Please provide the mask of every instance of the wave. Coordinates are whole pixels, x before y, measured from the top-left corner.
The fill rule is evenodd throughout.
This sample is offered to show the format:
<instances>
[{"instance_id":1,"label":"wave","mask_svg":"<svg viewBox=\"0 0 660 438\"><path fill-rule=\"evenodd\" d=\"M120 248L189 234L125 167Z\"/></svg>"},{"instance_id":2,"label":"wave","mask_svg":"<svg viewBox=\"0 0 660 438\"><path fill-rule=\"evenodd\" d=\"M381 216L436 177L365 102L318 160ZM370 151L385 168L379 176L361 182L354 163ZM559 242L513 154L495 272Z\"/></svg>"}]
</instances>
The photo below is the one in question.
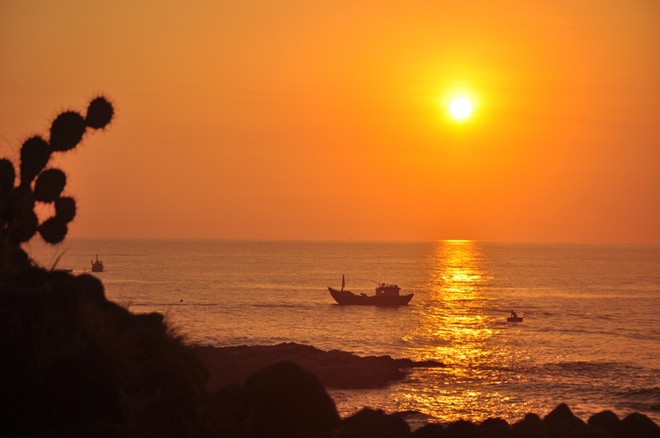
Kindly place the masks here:
<instances>
[{"instance_id":1,"label":"wave","mask_svg":"<svg viewBox=\"0 0 660 438\"><path fill-rule=\"evenodd\" d=\"M596 371L611 370L631 367L632 366L620 362L608 361L566 361L568 362L547 363L540 366L546 369L557 369L569 371Z\"/></svg>"},{"instance_id":2,"label":"wave","mask_svg":"<svg viewBox=\"0 0 660 438\"><path fill-rule=\"evenodd\" d=\"M301 309L311 308L318 307L316 303L308 304L302 303L292 303L253 303L248 306L255 308L266 308L270 309L283 308L291 308L300 310Z\"/></svg>"},{"instance_id":3,"label":"wave","mask_svg":"<svg viewBox=\"0 0 660 438\"><path fill-rule=\"evenodd\" d=\"M598 382L619 382L627 380L635 380L652 378L655 373L654 369L649 369L629 363L612 361L566 361L568 362L550 363L543 364L531 368L530 371L536 372L541 374L552 375L562 378L570 378L568 379L588 377L593 383Z\"/></svg>"},{"instance_id":4,"label":"wave","mask_svg":"<svg viewBox=\"0 0 660 438\"><path fill-rule=\"evenodd\" d=\"M642 388L618 392L618 396L622 398L622 404L631 409L642 411L651 411L660 412L660 387L651 387L647 388Z\"/></svg>"},{"instance_id":5,"label":"wave","mask_svg":"<svg viewBox=\"0 0 660 438\"><path fill-rule=\"evenodd\" d=\"M222 305L215 303L193 303L182 301L164 302L150 302L130 303L127 305L131 308L140 307L167 307L178 306L201 307L218 307Z\"/></svg>"}]
</instances>

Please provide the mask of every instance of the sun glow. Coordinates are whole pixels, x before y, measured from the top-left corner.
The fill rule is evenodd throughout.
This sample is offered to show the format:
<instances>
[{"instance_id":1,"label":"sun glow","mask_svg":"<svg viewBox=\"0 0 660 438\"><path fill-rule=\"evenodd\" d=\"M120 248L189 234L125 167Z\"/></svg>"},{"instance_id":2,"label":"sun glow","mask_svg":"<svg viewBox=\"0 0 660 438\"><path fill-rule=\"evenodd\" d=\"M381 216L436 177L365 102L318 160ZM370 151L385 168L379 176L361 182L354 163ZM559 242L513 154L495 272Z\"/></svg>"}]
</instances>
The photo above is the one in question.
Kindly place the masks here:
<instances>
[{"instance_id":1,"label":"sun glow","mask_svg":"<svg viewBox=\"0 0 660 438\"><path fill-rule=\"evenodd\" d=\"M457 120L463 120L467 118L471 115L473 108L472 102L468 98L461 96L462 97L457 97L452 100L449 105L449 111L452 117Z\"/></svg>"}]
</instances>

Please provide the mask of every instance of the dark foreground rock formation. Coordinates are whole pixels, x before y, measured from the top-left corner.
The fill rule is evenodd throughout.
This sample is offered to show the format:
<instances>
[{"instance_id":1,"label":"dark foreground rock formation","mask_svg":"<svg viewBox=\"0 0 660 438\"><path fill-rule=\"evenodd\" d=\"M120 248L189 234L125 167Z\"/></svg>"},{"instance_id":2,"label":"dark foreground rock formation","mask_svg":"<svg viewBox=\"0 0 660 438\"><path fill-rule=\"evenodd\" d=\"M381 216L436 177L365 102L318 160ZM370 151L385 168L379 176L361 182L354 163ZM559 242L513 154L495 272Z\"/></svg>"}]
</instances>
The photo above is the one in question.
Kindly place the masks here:
<instances>
[{"instance_id":1,"label":"dark foreground rock formation","mask_svg":"<svg viewBox=\"0 0 660 438\"><path fill-rule=\"evenodd\" d=\"M460 422L445 425L431 424L412 432L401 416L367 409L342 420L318 377L292 361L276 362L278 354L289 351L288 358L315 367L315 361L333 363L332 370L317 369L331 382L337 370L354 366L363 370L365 364L390 370L381 374L401 378L390 368L420 365L388 358L361 358L343 352L323 352L312 347L290 344L269 347L213 349L187 347L170 331L159 313L135 315L105 298L103 284L93 276L51 272L33 266L17 272L0 274L0 403L3 407L0 436L127 436L310 437L660 437L660 428L643 414L631 414L622 420L607 410L595 415L586 423L573 415L564 404L542 419L533 413L511 425L500 419L491 419L479 424ZM236 382L211 391L206 390L207 373L198 358L209 361L208 353L216 362L221 354L231 359L213 372L226 369L231 378L220 375L215 385L222 379ZM250 362L250 351L258 351L249 371L236 369ZM386 380L380 377L371 382L379 384ZM252 373L265 362L272 363ZM340 380L337 385L354 384Z\"/></svg>"},{"instance_id":2,"label":"dark foreground rock formation","mask_svg":"<svg viewBox=\"0 0 660 438\"><path fill-rule=\"evenodd\" d=\"M394 359L389 356L371 356L363 357L350 353L337 350L324 351L311 346L294 343L282 343L274 346L245 346L227 347L195 346L191 348L210 374L207 389L212 391L233 383L243 384L250 375L270 365L283 361L295 362L319 378L324 387L337 388L377 388L407 377L407 369L418 367L440 367L442 363L435 361L415 361L408 359Z\"/></svg>"},{"instance_id":3,"label":"dark foreground rock formation","mask_svg":"<svg viewBox=\"0 0 660 438\"><path fill-rule=\"evenodd\" d=\"M127 309L106 300L102 283L91 275L74 276L60 272L48 272L35 267L16 274L0 274L0 404L3 408L0 436L38 436L54 434L58 436L78 436L100 434L110 436L140 434L148 430L150 434L189 433L198 421L198 409L207 396L205 389L206 373L191 351L170 333L161 314L132 315Z\"/></svg>"}]
</instances>

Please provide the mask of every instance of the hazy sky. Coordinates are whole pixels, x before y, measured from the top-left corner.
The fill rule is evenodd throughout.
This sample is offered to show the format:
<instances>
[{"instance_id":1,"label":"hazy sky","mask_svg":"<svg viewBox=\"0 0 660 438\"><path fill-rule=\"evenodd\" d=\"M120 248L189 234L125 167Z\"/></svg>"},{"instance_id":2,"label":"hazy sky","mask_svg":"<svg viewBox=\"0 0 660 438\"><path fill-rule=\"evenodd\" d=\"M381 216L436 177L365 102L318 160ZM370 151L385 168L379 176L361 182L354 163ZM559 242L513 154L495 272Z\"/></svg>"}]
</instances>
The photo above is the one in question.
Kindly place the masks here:
<instances>
[{"instance_id":1,"label":"hazy sky","mask_svg":"<svg viewBox=\"0 0 660 438\"><path fill-rule=\"evenodd\" d=\"M69 174L68 192L78 199L79 211L69 236L88 237L154 237L401 240L470 239L497 241L608 242L660 243L660 4L657 0L437 1L180 1L0 0L0 155L16 158L22 141L32 134L46 134L51 121L61 109L83 109L95 94L104 93L117 105L116 119L107 131L90 135L80 148L56 160ZM474 116L459 124L447 117L446 102L455 94L467 94L475 105Z\"/></svg>"}]
</instances>

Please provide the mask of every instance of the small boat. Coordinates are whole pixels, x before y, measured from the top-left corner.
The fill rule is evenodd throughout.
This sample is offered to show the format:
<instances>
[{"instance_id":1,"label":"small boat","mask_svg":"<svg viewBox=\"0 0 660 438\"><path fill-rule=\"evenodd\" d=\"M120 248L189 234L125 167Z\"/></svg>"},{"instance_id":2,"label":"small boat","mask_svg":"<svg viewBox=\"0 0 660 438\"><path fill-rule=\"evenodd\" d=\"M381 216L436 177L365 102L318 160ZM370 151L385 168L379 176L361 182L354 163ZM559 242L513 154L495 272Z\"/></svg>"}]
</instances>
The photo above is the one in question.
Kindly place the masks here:
<instances>
[{"instance_id":1,"label":"small boat","mask_svg":"<svg viewBox=\"0 0 660 438\"><path fill-rule=\"evenodd\" d=\"M103 272L104 270L104 266L103 262L98 259L98 255L96 255L96 261L91 261L92 272Z\"/></svg>"},{"instance_id":2,"label":"small boat","mask_svg":"<svg viewBox=\"0 0 660 438\"><path fill-rule=\"evenodd\" d=\"M344 290L345 284L344 276L342 279L342 287L340 291L328 286L328 290L332 296L339 305L371 305L389 307L407 305L412 298L414 294L400 295L400 288L396 285L381 283L375 290L375 295L369 296L363 293L357 295L349 290Z\"/></svg>"},{"instance_id":3,"label":"small boat","mask_svg":"<svg viewBox=\"0 0 660 438\"><path fill-rule=\"evenodd\" d=\"M509 317L507 317L507 322L521 322L523 321L523 317L521 316L520 318L517 314L517 313L512 310L511 309L511 313Z\"/></svg>"}]
</instances>

